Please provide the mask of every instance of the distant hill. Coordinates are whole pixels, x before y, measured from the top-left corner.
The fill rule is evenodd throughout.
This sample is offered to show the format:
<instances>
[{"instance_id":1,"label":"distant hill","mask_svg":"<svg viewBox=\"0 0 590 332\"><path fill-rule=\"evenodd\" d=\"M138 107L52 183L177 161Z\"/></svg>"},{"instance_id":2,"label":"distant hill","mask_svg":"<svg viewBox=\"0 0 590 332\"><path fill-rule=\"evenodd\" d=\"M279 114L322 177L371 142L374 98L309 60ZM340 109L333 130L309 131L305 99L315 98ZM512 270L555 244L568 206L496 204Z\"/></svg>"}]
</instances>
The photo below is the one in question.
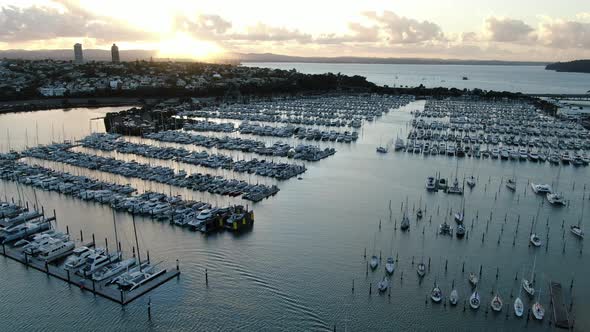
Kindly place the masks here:
<instances>
[{"instance_id":1,"label":"distant hill","mask_svg":"<svg viewBox=\"0 0 590 332\"><path fill-rule=\"evenodd\" d=\"M236 60L247 63L250 62L269 62L330 63L353 64L434 64L459 65L547 65L547 62L533 62L489 60L434 59L422 58L389 58L367 57L307 57L283 55L270 53L230 53L226 55L229 59ZM35 60L47 59L66 60L73 60L73 49L57 49L53 50L0 50L0 58ZM148 60L152 57L156 60L158 52L157 50L130 50L120 49L120 57L122 61ZM96 49L83 49L85 60L104 61L111 61L111 56L110 50ZM192 61L187 59L171 59L169 60Z\"/></svg>"},{"instance_id":2,"label":"distant hill","mask_svg":"<svg viewBox=\"0 0 590 332\"><path fill-rule=\"evenodd\" d=\"M312 63L318 63L371 64L433 64L456 65L546 65L546 62L503 61L499 60L472 60L450 59L409 58L389 58L367 57L306 57L282 55L267 53L236 53L235 55L242 62L289 62Z\"/></svg>"},{"instance_id":3,"label":"distant hill","mask_svg":"<svg viewBox=\"0 0 590 332\"><path fill-rule=\"evenodd\" d=\"M574 60L576 61L564 62L559 62L550 64L546 66L546 70L554 70L558 72L571 72L586 73L590 73L590 60Z\"/></svg>"}]
</instances>

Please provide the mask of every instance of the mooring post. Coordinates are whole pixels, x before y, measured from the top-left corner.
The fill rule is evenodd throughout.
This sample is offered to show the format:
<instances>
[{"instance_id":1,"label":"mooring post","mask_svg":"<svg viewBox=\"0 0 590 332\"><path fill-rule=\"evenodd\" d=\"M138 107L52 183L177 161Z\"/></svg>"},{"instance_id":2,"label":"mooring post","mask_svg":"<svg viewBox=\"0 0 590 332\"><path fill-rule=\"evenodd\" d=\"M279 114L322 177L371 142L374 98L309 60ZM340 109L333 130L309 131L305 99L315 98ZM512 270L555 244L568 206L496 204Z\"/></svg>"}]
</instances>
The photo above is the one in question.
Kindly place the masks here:
<instances>
[{"instance_id":1,"label":"mooring post","mask_svg":"<svg viewBox=\"0 0 590 332\"><path fill-rule=\"evenodd\" d=\"M354 293L354 279L352 279L352 293Z\"/></svg>"},{"instance_id":2,"label":"mooring post","mask_svg":"<svg viewBox=\"0 0 590 332\"><path fill-rule=\"evenodd\" d=\"M109 239L105 237L105 245L107 256L109 255L108 240Z\"/></svg>"},{"instance_id":3,"label":"mooring post","mask_svg":"<svg viewBox=\"0 0 590 332\"><path fill-rule=\"evenodd\" d=\"M70 226L66 225L66 234L69 235L69 227Z\"/></svg>"},{"instance_id":4,"label":"mooring post","mask_svg":"<svg viewBox=\"0 0 590 332\"><path fill-rule=\"evenodd\" d=\"M49 271L48 265L48 263L46 260L44 264L45 266L45 270L47 275Z\"/></svg>"},{"instance_id":5,"label":"mooring post","mask_svg":"<svg viewBox=\"0 0 590 332\"><path fill-rule=\"evenodd\" d=\"M80 241L83 242L84 241L83 236L83 232L81 228L80 231Z\"/></svg>"},{"instance_id":6,"label":"mooring post","mask_svg":"<svg viewBox=\"0 0 590 332\"><path fill-rule=\"evenodd\" d=\"M68 283L71 283L70 276L70 271L68 268L66 271L67 275L67 279Z\"/></svg>"},{"instance_id":7,"label":"mooring post","mask_svg":"<svg viewBox=\"0 0 590 332\"><path fill-rule=\"evenodd\" d=\"M5 246L4 242L2 245L3 249L3 255L6 255Z\"/></svg>"},{"instance_id":8,"label":"mooring post","mask_svg":"<svg viewBox=\"0 0 590 332\"><path fill-rule=\"evenodd\" d=\"M151 297L148 297L148 320L151 320Z\"/></svg>"},{"instance_id":9,"label":"mooring post","mask_svg":"<svg viewBox=\"0 0 590 332\"><path fill-rule=\"evenodd\" d=\"M147 250L147 259L148 263L150 263L150 259L149 250Z\"/></svg>"},{"instance_id":10,"label":"mooring post","mask_svg":"<svg viewBox=\"0 0 590 332\"><path fill-rule=\"evenodd\" d=\"M124 295L123 290L120 290L120 301L121 305L124 305Z\"/></svg>"},{"instance_id":11,"label":"mooring post","mask_svg":"<svg viewBox=\"0 0 590 332\"><path fill-rule=\"evenodd\" d=\"M179 261L180 260L176 259L176 270L179 271Z\"/></svg>"},{"instance_id":12,"label":"mooring post","mask_svg":"<svg viewBox=\"0 0 590 332\"><path fill-rule=\"evenodd\" d=\"M207 267L205 270L206 284L207 286L208 284L208 272Z\"/></svg>"},{"instance_id":13,"label":"mooring post","mask_svg":"<svg viewBox=\"0 0 590 332\"><path fill-rule=\"evenodd\" d=\"M96 234L92 233L92 243L94 247L96 243L95 240L95 235Z\"/></svg>"},{"instance_id":14,"label":"mooring post","mask_svg":"<svg viewBox=\"0 0 590 332\"><path fill-rule=\"evenodd\" d=\"M373 294L372 293L372 283L370 283L369 288L369 295Z\"/></svg>"}]
</instances>

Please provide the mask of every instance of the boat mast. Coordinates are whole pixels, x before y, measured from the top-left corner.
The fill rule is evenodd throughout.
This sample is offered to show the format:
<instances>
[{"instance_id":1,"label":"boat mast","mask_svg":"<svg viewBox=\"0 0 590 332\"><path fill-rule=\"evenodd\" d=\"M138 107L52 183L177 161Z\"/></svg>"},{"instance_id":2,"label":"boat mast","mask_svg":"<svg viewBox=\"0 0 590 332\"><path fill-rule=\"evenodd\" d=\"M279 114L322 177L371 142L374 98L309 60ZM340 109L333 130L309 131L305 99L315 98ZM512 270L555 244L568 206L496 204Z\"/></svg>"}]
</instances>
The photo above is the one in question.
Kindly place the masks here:
<instances>
[{"instance_id":1,"label":"boat mast","mask_svg":"<svg viewBox=\"0 0 590 332\"><path fill-rule=\"evenodd\" d=\"M119 244L117 231L115 215L115 211L116 210L112 209L113 221L114 226L115 242L116 251L120 254L119 249Z\"/></svg>"},{"instance_id":2,"label":"boat mast","mask_svg":"<svg viewBox=\"0 0 590 332\"><path fill-rule=\"evenodd\" d=\"M141 262L139 245L137 235L135 219L134 213L132 213L132 217L134 233L136 244L138 260L139 268L140 272L142 271Z\"/></svg>"}]
</instances>

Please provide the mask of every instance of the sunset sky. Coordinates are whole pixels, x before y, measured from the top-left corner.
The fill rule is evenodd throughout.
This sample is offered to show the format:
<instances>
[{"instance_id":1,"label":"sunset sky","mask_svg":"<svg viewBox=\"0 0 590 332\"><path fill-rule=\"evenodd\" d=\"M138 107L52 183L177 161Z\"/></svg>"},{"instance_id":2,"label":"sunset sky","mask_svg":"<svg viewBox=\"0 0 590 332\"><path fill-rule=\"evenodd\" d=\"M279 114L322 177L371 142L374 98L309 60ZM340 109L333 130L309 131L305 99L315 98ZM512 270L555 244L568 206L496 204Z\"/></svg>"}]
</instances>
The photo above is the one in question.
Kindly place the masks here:
<instances>
[{"instance_id":1,"label":"sunset sky","mask_svg":"<svg viewBox=\"0 0 590 332\"><path fill-rule=\"evenodd\" d=\"M590 58L590 0L501 0L489 1L467 0L406 0L320 1L316 0L280 1L255 0L243 1L176 0L158 1L134 0L11 0L0 0L0 49L40 49L71 48L74 43L81 42L85 48L108 48L114 41L122 49L154 49L159 51L161 56L203 58L230 52L273 53L304 56L352 56L524 60L569 60L577 58Z\"/></svg>"}]
</instances>

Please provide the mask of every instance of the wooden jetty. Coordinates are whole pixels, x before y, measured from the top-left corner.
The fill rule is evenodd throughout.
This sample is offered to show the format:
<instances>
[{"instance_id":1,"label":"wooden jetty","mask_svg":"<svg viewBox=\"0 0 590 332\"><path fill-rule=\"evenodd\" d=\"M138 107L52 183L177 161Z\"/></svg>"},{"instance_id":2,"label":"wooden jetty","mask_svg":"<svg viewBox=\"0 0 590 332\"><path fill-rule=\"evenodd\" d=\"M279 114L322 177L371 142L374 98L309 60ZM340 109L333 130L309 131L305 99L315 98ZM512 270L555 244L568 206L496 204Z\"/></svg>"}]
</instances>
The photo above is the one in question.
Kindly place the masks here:
<instances>
[{"instance_id":1,"label":"wooden jetty","mask_svg":"<svg viewBox=\"0 0 590 332\"><path fill-rule=\"evenodd\" d=\"M82 290L86 290L94 294L121 304L125 305L131 302L168 281L180 275L180 271L178 266L174 269L169 271L165 270L158 272L156 276L137 288L131 291L120 290L114 285L109 284L109 280L105 280L100 282L96 282L91 279L87 279L65 269L61 266L39 260L26 254L21 249L2 244L1 255L19 262L29 267L62 280L78 287ZM92 247L96 244L92 242L85 246Z\"/></svg>"},{"instance_id":2,"label":"wooden jetty","mask_svg":"<svg viewBox=\"0 0 590 332\"><path fill-rule=\"evenodd\" d=\"M550 284L550 290L551 300L553 311L553 320L556 327L567 329L571 328L571 323L569 319L568 312L567 308L566 308L561 284L559 282L551 281Z\"/></svg>"}]
</instances>

